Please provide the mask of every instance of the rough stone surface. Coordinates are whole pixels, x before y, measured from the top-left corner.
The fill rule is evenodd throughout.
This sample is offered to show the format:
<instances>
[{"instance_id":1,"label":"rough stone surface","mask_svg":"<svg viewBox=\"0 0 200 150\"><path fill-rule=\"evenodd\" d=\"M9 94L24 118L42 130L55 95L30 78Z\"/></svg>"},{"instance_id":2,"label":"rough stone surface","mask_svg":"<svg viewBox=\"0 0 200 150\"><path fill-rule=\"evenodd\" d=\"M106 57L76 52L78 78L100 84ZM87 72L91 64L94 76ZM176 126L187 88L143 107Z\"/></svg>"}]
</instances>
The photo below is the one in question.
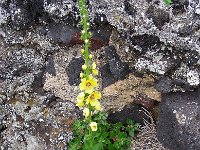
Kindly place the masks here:
<instances>
[{"instance_id":1,"label":"rough stone surface","mask_svg":"<svg viewBox=\"0 0 200 150\"><path fill-rule=\"evenodd\" d=\"M199 140L200 136L199 132L200 122L199 118L200 112L199 106L200 94L200 88L199 88L195 90L196 91L183 93L181 92L163 94L162 99L160 107L160 113L158 123L157 131L157 135L159 140L163 145L172 150L181 150L185 149L190 150L196 150L200 149L200 144Z\"/></svg>"},{"instance_id":2,"label":"rough stone surface","mask_svg":"<svg viewBox=\"0 0 200 150\"><path fill-rule=\"evenodd\" d=\"M143 0L107 1L108 0L96 1L90 0L88 3L92 26L92 30L94 31L92 42L94 49L107 44L112 27L116 28L131 48L131 51L135 51L135 61L131 65L135 65L136 70L154 73L163 76L168 76L172 81L178 79L175 77L180 77L182 85L176 86L176 82L173 82L172 91L178 91L190 90L193 88L184 88L189 86L196 87L199 83L199 56L199 49L200 45L199 40L199 27L200 23L199 18L199 2L196 0L186 1L173 1L172 7L169 8L165 6L163 1L159 1L154 0L150 1ZM1 33L7 43L16 43L21 44L29 41L39 44L44 48L51 46L56 50L60 48L55 44L62 44L58 46L65 46L71 43L79 44L82 42L76 38L81 36L77 25L80 18L77 6L77 1L62 0L56 1L49 0L25 1L17 0L9 1L4 0L0 2ZM181 73L178 71L182 65L186 68L182 68L185 73ZM192 77L188 75L191 72L195 72ZM31 29L33 27L38 30L32 31ZM195 79L192 83L190 78ZM29 28L29 32L25 30ZM98 42L98 44L93 44Z\"/></svg>"},{"instance_id":3,"label":"rough stone surface","mask_svg":"<svg viewBox=\"0 0 200 150\"><path fill-rule=\"evenodd\" d=\"M111 73L109 64L108 63L106 64L100 68L100 70L102 78L102 88L105 88L110 85L116 82L118 80L116 79L115 79L112 73Z\"/></svg>"},{"instance_id":4,"label":"rough stone surface","mask_svg":"<svg viewBox=\"0 0 200 150\"><path fill-rule=\"evenodd\" d=\"M76 86L80 84L80 74L82 70L82 65L84 64L84 60L81 56L80 58L76 58L72 59L68 66L67 67L67 72L69 79L69 81L68 81L70 85L76 85Z\"/></svg>"},{"instance_id":5,"label":"rough stone surface","mask_svg":"<svg viewBox=\"0 0 200 150\"><path fill-rule=\"evenodd\" d=\"M54 76L56 75L56 72L53 58L52 56L49 56L46 67L46 71L50 74Z\"/></svg>"},{"instance_id":6,"label":"rough stone surface","mask_svg":"<svg viewBox=\"0 0 200 150\"><path fill-rule=\"evenodd\" d=\"M1 0L0 3L0 114L0 141L1 149L7 149L15 147L18 149L28 149L49 147L47 149L66 149L62 146L62 142L65 142L72 136L64 133L66 131L59 115L63 112L68 113L68 110L64 111L63 107L67 108L69 103L65 104L64 100L75 102L79 89L77 85L79 81L73 81L72 86L68 81L74 80L66 72L69 68L69 64L73 58L80 58L79 52L82 47L77 44L84 44L80 37L80 33L81 29L79 23L80 18L77 0ZM152 100L160 100L160 93L155 90L153 82L158 81L155 87L161 92L166 93L172 91L191 91L200 84L200 34L199 30L200 22L200 4L198 0L174 0L172 6L167 8L163 1L151 0L91 0L87 2L90 15L91 30L93 33L90 52L94 55L94 60L97 61L97 67L102 68L101 72L102 78L99 89L105 94L102 101L103 106L106 110L113 109L121 109L125 105L134 101L138 100L137 104L141 104L146 107L152 107ZM49 98L48 93L54 93L55 96L60 98L52 98L50 112L59 111L51 116L59 116L60 120L50 118L42 119L45 121L39 121L40 117L43 117L43 111L46 112L46 102ZM116 50L105 54L104 48L100 47L114 44ZM29 127L46 129L46 133L42 138L39 130L35 130ZM131 78L135 72L142 75L140 79L136 77ZM50 140L51 134L56 133L55 140ZM70 121L77 117L70 112L73 117L69 119ZM129 67L133 70L131 74L127 71ZM58 136L57 126L61 126ZM76 109L71 103L69 107ZM149 74L149 79L143 76ZM63 102L54 102L56 99ZM137 84L130 83L130 81L136 82ZM78 71L75 71L76 76ZM30 125L28 128L26 124ZM161 80L167 78L167 80Z\"/></svg>"},{"instance_id":7,"label":"rough stone surface","mask_svg":"<svg viewBox=\"0 0 200 150\"><path fill-rule=\"evenodd\" d=\"M134 104L130 104L130 105L125 106L122 110L114 112L109 114L107 120L109 121L107 122L115 123L119 122L126 123L127 119L130 119L134 121L135 122L139 123L140 125L144 125L144 120L148 121L150 122L149 118L146 114L144 110L144 108L143 108L139 105Z\"/></svg>"},{"instance_id":8,"label":"rough stone surface","mask_svg":"<svg viewBox=\"0 0 200 150\"><path fill-rule=\"evenodd\" d=\"M166 78L160 78L155 84L155 86L156 90L162 93L166 93L171 91L172 81L170 79Z\"/></svg>"},{"instance_id":9,"label":"rough stone surface","mask_svg":"<svg viewBox=\"0 0 200 150\"><path fill-rule=\"evenodd\" d=\"M109 64L109 68L115 79L121 79L125 78L125 77L129 72L129 67L127 63L121 61L118 55L114 46L109 46L105 48L105 54L107 58Z\"/></svg>"},{"instance_id":10,"label":"rough stone surface","mask_svg":"<svg viewBox=\"0 0 200 150\"><path fill-rule=\"evenodd\" d=\"M192 59L189 56L196 51L196 56L199 61L199 49L200 45L199 40L199 27L200 23L199 20L199 16L195 15L195 11L199 6L199 2L194 0L190 1L175 1L169 9L165 6L163 1L150 1L140 0L136 1L132 0L122 2L122 1L105 1L91 1L91 5L95 5L92 8L92 12L100 13L105 11L106 19L107 17L108 22L122 32L122 33L131 44L135 52L140 54L135 59L136 61L135 66L138 71L145 71L158 74L162 76L167 76L174 80L174 74L183 78L182 86L176 86L176 83L174 82L171 90L180 90L182 91L187 90L191 90L184 87L188 85L194 87L199 84L199 70L199 66L190 65L184 64ZM188 82L190 77L184 78L187 74L188 70L195 70L198 74L194 74L193 76L196 80L194 81L195 83ZM185 74L181 74L175 71L179 69L180 65L186 65ZM127 9L131 10L125 11ZM191 24L189 23L194 22Z\"/></svg>"}]
</instances>

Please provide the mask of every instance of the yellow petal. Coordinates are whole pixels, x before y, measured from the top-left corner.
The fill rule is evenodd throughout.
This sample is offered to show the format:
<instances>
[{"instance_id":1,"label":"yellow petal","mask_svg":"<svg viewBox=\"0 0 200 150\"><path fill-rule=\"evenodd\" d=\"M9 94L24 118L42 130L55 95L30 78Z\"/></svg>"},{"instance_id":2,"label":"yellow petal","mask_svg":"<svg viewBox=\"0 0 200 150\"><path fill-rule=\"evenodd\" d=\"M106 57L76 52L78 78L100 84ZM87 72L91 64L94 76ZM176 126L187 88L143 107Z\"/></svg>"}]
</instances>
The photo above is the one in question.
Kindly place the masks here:
<instances>
[{"instance_id":1,"label":"yellow petal","mask_svg":"<svg viewBox=\"0 0 200 150\"><path fill-rule=\"evenodd\" d=\"M98 100L91 100L89 101L91 105L91 106L95 106L98 105Z\"/></svg>"},{"instance_id":2,"label":"yellow petal","mask_svg":"<svg viewBox=\"0 0 200 150\"><path fill-rule=\"evenodd\" d=\"M94 69L92 69L92 73L95 75L98 75L98 70Z\"/></svg>"},{"instance_id":3,"label":"yellow petal","mask_svg":"<svg viewBox=\"0 0 200 150\"><path fill-rule=\"evenodd\" d=\"M83 107L84 106L84 102L82 101L78 101L76 105L76 106L81 107Z\"/></svg>"},{"instance_id":4,"label":"yellow petal","mask_svg":"<svg viewBox=\"0 0 200 150\"><path fill-rule=\"evenodd\" d=\"M100 92L96 91L95 90L94 94L96 98L96 99L100 99L102 96Z\"/></svg>"},{"instance_id":5,"label":"yellow petal","mask_svg":"<svg viewBox=\"0 0 200 150\"><path fill-rule=\"evenodd\" d=\"M83 91L85 89L86 85L86 78L82 78L84 79L81 79L81 83L79 85L80 90Z\"/></svg>"},{"instance_id":6,"label":"yellow petal","mask_svg":"<svg viewBox=\"0 0 200 150\"><path fill-rule=\"evenodd\" d=\"M99 101L95 106L95 108L97 111L101 110L102 106L101 108L101 105Z\"/></svg>"},{"instance_id":7,"label":"yellow petal","mask_svg":"<svg viewBox=\"0 0 200 150\"><path fill-rule=\"evenodd\" d=\"M78 94L80 95L77 96L77 100L84 100L85 96L85 94L86 93L82 92Z\"/></svg>"},{"instance_id":8,"label":"yellow petal","mask_svg":"<svg viewBox=\"0 0 200 150\"><path fill-rule=\"evenodd\" d=\"M91 94L94 90L94 88L89 88L91 89L85 89L85 92L89 94Z\"/></svg>"}]
</instances>

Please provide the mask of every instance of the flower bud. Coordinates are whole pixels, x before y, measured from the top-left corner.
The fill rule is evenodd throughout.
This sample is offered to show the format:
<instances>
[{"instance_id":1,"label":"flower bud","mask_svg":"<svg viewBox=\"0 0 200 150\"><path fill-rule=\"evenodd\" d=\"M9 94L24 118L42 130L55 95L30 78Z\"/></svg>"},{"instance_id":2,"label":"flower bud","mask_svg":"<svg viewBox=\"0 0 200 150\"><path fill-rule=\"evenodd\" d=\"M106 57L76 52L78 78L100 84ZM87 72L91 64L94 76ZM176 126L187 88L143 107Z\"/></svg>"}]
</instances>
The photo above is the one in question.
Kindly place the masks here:
<instances>
[{"instance_id":1,"label":"flower bud","mask_svg":"<svg viewBox=\"0 0 200 150\"><path fill-rule=\"evenodd\" d=\"M85 70L87 69L87 67L84 63L84 65L82 65L82 69Z\"/></svg>"},{"instance_id":2,"label":"flower bud","mask_svg":"<svg viewBox=\"0 0 200 150\"><path fill-rule=\"evenodd\" d=\"M81 49L81 53L84 54L84 49Z\"/></svg>"},{"instance_id":3,"label":"flower bud","mask_svg":"<svg viewBox=\"0 0 200 150\"><path fill-rule=\"evenodd\" d=\"M83 73L81 71L80 75L80 78L83 78Z\"/></svg>"},{"instance_id":4,"label":"flower bud","mask_svg":"<svg viewBox=\"0 0 200 150\"><path fill-rule=\"evenodd\" d=\"M89 56L89 59L92 59L93 57L93 55L91 53Z\"/></svg>"},{"instance_id":5,"label":"flower bud","mask_svg":"<svg viewBox=\"0 0 200 150\"><path fill-rule=\"evenodd\" d=\"M88 39L85 39L85 44L86 44L90 41Z\"/></svg>"}]
</instances>

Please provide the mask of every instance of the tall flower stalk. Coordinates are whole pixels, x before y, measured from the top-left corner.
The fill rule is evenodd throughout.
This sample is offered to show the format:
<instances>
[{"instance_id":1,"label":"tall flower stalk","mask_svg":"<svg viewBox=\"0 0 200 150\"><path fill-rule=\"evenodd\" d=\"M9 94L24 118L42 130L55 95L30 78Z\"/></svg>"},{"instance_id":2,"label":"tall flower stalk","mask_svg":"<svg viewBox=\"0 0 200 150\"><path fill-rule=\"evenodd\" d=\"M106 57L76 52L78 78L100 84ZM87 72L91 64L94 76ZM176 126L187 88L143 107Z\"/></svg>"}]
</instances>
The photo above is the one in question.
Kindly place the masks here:
<instances>
[{"instance_id":1,"label":"tall flower stalk","mask_svg":"<svg viewBox=\"0 0 200 150\"><path fill-rule=\"evenodd\" d=\"M99 101L101 97L101 93L95 89L98 88L98 80L94 76L98 75L98 71L96 68L96 63L92 60L93 56L89 52L91 35L90 28L88 12L86 2L86 0L79 0L79 7L80 11L81 19L80 23L82 27L81 36L81 38L84 42L84 48L80 50L85 61L85 64L81 66L83 70L80 74L81 82L79 86L81 91L77 97L77 103L76 105L82 109L83 109L83 114L85 118L85 121L89 122L88 123L89 133L92 134L91 132L93 131L97 131L97 123L92 121L92 116L95 111L97 111L101 110L101 105Z\"/></svg>"}]
</instances>

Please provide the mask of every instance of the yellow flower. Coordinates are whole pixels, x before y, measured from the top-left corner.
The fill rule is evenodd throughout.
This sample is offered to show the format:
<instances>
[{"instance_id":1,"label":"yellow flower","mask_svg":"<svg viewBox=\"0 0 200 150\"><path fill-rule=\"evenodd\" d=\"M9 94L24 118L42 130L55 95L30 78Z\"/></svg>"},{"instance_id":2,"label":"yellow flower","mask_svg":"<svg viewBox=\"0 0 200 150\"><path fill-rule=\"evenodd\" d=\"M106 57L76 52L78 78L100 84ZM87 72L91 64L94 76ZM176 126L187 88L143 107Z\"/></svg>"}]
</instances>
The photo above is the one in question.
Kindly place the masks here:
<instances>
[{"instance_id":1,"label":"yellow flower","mask_svg":"<svg viewBox=\"0 0 200 150\"><path fill-rule=\"evenodd\" d=\"M98 86L97 82L97 78L96 80L91 74L88 79L88 80L85 78L82 79L80 85L79 86L81 91L85 90L85 92L90 94L91 93L95 90L93 89Z\"/></svg>"},{"instance_id":2,"label":"yellow flower","mask_svg":"<svg viewBox=\"0 0 200 150\"><path fill-rule=\"evenodd\" d=\"M95 106L95 108L97 111L101 110L102 107L101 106L100 102L98 101Z\"/></svg>"},{"instance_id":3,"label":"yellow flower","mask_svg":"<svg viewBox=\"0 0 200 150\"><path fill-rule=\"evenodd\" d=\"M93 57L91 53L89 56L89 59L92 59Z\"/></svg>"},{"instance_id":4,"label":"yellow flower","mask_svg":"<svg viewBox=\"0 0 200 150\"><path fill-rule=\"evenodd\" d=\"M92 69L96 69L96 63L94 61L92 64Z\"/></svg>"},{"instance_id":5,"label":"yellow flower","mask_svg":"<svg viewBox=\"0 0 200 150\"><path fill-rule=\"evenodd\" d=\"M84 65L82 65L82 69L85 70L87 69L87 67L84 63Z\"/></svg>"},{"instance_id":6,"label":"yellow flower","mask_svg":"<svg viewBox=\"0 0 200 150\"><path fill-rule=\"evenodd\" d=\"M88 117L90 112L88 108L84 108L83 113L83 115L87 118Z\"/></svg>"},{"instance_id":7,"label":"yellow flower","mask_svg":"<svg viewBox=\"0 0 200 150\"><path fill-rule=\"evenodd\" d=\"M98 70L96 69L92 69L92 72L94 75L98 75Z\"/></svg>"},{"instance_id":8,"label":"yellow flower","mask_svg":"<svg viewBox=\"0 0 200 150\"><path fill-rule=\"evenodd\" d=\"M85 94L86 93L82 92L78 94L80 95L77 96L77 102L76 106L80 107L84 106L84 102Z\"/></svg>"},{"instance_id":9,"label":"yellow flower","mask_svg":"<svg viewBox=\"0 0 200 150\"><path fill-rule=\"evenodd\" d=\"M98 102L99 104L98 99L102 98L101 97L101 93L97 91L95 91L91 94L90 94L86 100L86 104L89 104L90 102L91 106L94 106L99 105Z\"/></svg>"},{"instance_id":10,"label":"yellow flower","mask_svg":"<svg viewBox=\"0 0 200 150\"><path fill-rule=\"evenodd\" d=\"M89 126L90 126L92 131L97 131L97 123L95 122L91 122Z\"/></svg>"}]
</instances>

